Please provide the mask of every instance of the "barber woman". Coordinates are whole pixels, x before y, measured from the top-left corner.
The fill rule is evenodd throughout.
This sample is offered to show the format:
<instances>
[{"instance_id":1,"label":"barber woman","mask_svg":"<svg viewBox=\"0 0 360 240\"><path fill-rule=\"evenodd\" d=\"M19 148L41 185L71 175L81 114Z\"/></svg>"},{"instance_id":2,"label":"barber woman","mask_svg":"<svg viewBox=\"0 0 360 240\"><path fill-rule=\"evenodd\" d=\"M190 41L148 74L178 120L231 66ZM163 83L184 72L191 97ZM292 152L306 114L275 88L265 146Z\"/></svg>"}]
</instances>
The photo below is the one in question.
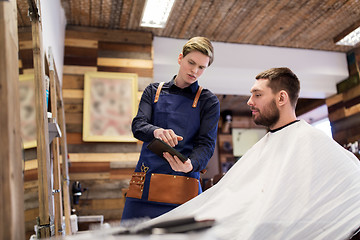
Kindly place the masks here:
<instances>
[{"instance_id":1,"label":"barber woman","mask_svg":"<svg viewBox=\"0 0 360 240\"><path fill-rule=\"evenodd\" d=\"M129 189L126 194L126 200L123 213L122 220L137 218L154 218L171 210L201 193L200 176L200 171L204 170L214 151L216 141L218 121L220 114L220 105L216 96L210 91L199 86L198 80L207 67L213 62L214 54L212 43L206 37L193 37L186 43L178 57L179 71L168 83L151 83L144 91L139 106L138 112L132 123L132 130L135 137L143 142L140 157L130 182ZM147 146L154 138L158 138L170 145L188 158L184 163L177 156L173 156L167 153L160 157L149 150Z\"/></svg>"}]
</instances>

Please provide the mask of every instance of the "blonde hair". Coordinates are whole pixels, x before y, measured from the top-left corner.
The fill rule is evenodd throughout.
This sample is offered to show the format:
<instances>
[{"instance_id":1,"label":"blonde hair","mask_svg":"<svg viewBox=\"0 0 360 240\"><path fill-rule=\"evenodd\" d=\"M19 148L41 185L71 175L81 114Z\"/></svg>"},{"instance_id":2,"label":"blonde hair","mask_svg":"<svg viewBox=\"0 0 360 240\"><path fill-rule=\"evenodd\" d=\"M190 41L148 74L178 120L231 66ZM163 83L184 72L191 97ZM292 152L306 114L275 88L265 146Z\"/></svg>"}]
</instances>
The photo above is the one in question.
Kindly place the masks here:
<instances>
[{"instance_id":1,"label":"blonde hair","mask_svg":"<svg viewBox=\"0 0 360 240\"><path fill-rule=\"evenodd\" d=\"M202 37L193 37L183 46L183 50L182 53L184 57L188 54L193 51L198 51L204 54L210 58L208 66L209 66L212 64L214 57L214 50L211 42L208 38Z\"/></svg>"}]
</instances>

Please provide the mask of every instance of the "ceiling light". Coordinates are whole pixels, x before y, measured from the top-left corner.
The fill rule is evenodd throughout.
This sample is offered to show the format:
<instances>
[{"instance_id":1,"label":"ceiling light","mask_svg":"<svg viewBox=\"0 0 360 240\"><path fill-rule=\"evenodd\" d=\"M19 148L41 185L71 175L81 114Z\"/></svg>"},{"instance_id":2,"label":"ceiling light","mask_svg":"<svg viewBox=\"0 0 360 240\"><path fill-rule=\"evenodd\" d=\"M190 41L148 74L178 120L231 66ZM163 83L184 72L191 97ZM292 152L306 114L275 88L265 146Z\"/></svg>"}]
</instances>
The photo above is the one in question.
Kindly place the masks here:
<instances>
[{"instance_id":1,"label":"ceiling light","mask_svg":"<svg viewBox=\"0 0 360 240\"><path fill-rule=\"evenodd\" d=\"M354 46L358 43L360 42L360 27L359 27L353 31L342 39L335 44L339 45Z\"/></svg>"},{"instance_id":2,"label":"ceiling light","mask_svg":"<svg viewBox=\"0 0 360 240\"><path fill-rule=\"evenodd\" d=\"M165 27L168 17L174 4L175 0L147 0L143 11L142 18L140 25L140 26L144 27L163 28Z\"/></svg>"},{"instance_id":3,"label":"ceiling light","mask_svg":"<svg viewBox=\"0 0 360 240\"><path fill-rule=\"evenodd\" d=\"M340 34L336 37L334 38L334 42L338 45L353 46L357 45L360 41L360 21L355 23L354 24L345 30Z\"/></svg>"}]
</instances>

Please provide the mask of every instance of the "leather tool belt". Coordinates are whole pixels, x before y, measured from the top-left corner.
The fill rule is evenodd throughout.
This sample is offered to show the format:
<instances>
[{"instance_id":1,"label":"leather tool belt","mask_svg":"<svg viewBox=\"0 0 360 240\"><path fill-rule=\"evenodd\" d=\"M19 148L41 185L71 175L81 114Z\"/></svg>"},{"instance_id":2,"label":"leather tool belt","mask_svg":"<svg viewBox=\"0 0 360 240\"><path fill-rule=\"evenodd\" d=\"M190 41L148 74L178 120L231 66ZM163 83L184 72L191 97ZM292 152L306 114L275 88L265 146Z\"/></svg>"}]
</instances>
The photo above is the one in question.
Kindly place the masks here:
<instances>
[{"instance_id":1,"label":"leather tool belt","mask_svg":"<svg viewBox=\"0 0 360 240\"><path fill-rule=\"evenodd\" d=\"M182 204L198 195L199 187L199 180L194 178L183 176L160 174L152 173L150 181L149 195L148 200L158 202L178 204Z\"/></svg>"},{"instance_id":2,"label":"leather tool belt","mask_svg":"<svg viewBox=\"0 0 360 240\"><path fill-rule=\"evenodd\" d=\"M142 198L143 190L144 183L145 179L146 172L134 172L130 181L129 188L126 194L126 197L130 197L140 199Z\"/></svg>"}]
</instances>

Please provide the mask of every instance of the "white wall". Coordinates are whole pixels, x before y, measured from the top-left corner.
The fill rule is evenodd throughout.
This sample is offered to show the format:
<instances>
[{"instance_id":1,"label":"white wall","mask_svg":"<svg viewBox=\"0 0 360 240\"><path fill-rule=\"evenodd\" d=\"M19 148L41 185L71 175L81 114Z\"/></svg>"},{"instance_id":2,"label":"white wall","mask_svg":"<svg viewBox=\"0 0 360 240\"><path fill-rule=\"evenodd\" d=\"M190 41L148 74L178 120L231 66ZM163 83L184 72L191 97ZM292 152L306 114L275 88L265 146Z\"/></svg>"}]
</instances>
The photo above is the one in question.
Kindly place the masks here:
<instances>
[{"instance_id":1,"label":"white wall","mask_svg":"<svg viewBox=\"0 0 360 240\"><path fill-rule=\"evenodd\" d=\"M249 91L255 80L255 76L259 73L267 69L274 67L290 67L299 78L301 83L301 90L300 97L307 98L325 98L336 93L336 83L340 82L348 77L348 71L346 57L345 53L332 52L326 51L310 50L261 46L213 42L215 54L214 62L205 72L199 80L199 84L217 94L249 95ZM178 70L177 58L186 40L155 37L153 42L154 50L154 82L169 81L173 75L177 74Z\"/></svg>"},{"instance_id":2,"label":"white wall","mask_svg":"<svg viewBox=\"0 0 360 240\"><path fill-rule=\"evenodd\" d=\"M43 42L43 48L45 53L48 55L49 47L51 47L55 62L60 82L62 82L62 78L64 57L64 47L65 35L66 21L65 14L64 10L61 5L60 0L42 0L40 3L41 8L41 12L40 14L41 18Z\"/></svg>"}]
</instances>

